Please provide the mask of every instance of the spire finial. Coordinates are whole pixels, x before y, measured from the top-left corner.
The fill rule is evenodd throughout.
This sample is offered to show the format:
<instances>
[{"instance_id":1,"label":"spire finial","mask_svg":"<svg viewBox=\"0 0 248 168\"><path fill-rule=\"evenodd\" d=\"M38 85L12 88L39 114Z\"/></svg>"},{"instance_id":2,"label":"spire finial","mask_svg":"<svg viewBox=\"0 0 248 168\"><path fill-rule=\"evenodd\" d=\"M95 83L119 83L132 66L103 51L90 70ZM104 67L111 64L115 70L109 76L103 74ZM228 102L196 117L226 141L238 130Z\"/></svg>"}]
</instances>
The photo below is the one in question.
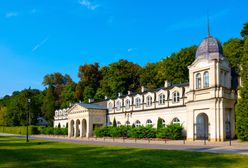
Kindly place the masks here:
<instances>
[{"instance_id":1,"label":"spire finial","mask_svg":"<svg viewBox=\"0 0 248 168\"><path fill-rule=\"evenodd\" d=\"M210 34L210 23L208 11L207 10L207 15L208 27L208 37L212 36Z\"/></svg>"}]
</instances>

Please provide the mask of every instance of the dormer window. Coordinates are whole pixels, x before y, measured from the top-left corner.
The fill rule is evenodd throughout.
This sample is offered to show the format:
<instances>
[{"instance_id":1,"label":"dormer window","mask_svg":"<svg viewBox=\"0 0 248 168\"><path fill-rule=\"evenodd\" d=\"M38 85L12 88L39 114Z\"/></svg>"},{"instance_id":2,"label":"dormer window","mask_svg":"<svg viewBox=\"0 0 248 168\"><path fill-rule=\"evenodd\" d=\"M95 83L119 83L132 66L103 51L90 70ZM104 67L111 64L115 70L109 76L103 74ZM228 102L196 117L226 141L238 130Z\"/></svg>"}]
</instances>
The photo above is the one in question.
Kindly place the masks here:
<instances>
[{"instance_id":1,"label":"dormer window","mask_svg":"<svg viewBox=\"0 0 248 168\"><path fill-rule=\"evenodd\" d=\"M196 89L200 89L201 87L201 75L202 74L198 73L196 75Z\"/></svg>"},{"instance_id":2,"label":"dormer window","mask_svg":"<svg viewBox=\"0 0 248 168\"><path fill-rule=\"evenodd\" d=\"M207 71L205 72L204 73L204 88L205 88L209 87L209 72Z\"/></svg>"},{"instance_id":3,"label":"dormer window","mask_svg":"<svg viewBox=\"0 0 248 168\"><path fill-rule=\"evenodd\" d=\"M173 103L178 103L179 101L180 95L178 91L174 91L176 92L173 92L173 98L172 99Z\"/></svg>"},{"instance_id":4,"label":"dormer window","mask_svg":"<svg viewBox=\"0 0 248 168\"><path fill-rule=\"evenodd\" d=\"M130 109L130 100L128 98L125 102L125 107L126 109Z\"/></svg>"},{"instance_id":5,"label":"dormer window","mask_svg":"<svg viewBox=\"0 0 248 168\"><path fill-rule=\"evenodd\" d=\"M135 99L135 106L136 108L140 108L141 100L139 97Z\"/></svg>"},{"instance_id":6,"label":"dormer window","mask_svg":"<svg viewBox=\"0 0 248 168\"><path fill-rule=\"evenodd\" d=\"M116 104L116 110L118 110L118 112L121 108L121 102L118 100Z\"/></svg>"},{"instance_id":7,"label":"dormer window","mask_svg":"<svg viewBox=\"0 0 248 168\"><path fill-rule=\"evenodd\" d=\"M152 97L151 96L147 96L146 99L146 106L152 106Z\"/></svg>"},{"instance_id":8,"label":"dormer window","mask_svg":"<svg viewBox=\"0 0 248 168\"><path fill-rule=\"evenodd\" d=\"M109 102L108 106L109 112L110 110L111 112L113 107L111 102Z\"/></svg>"},{"instance_id":9,"label":"dormer window","mask_svg":"<svg viewBox=\"0 0 248 168\"><path fill-rule=\"evenodd\" d=\"M159 96L159 103L160 105L165 104L165 95L161 93Z\"/></svg>"}]
</instances>

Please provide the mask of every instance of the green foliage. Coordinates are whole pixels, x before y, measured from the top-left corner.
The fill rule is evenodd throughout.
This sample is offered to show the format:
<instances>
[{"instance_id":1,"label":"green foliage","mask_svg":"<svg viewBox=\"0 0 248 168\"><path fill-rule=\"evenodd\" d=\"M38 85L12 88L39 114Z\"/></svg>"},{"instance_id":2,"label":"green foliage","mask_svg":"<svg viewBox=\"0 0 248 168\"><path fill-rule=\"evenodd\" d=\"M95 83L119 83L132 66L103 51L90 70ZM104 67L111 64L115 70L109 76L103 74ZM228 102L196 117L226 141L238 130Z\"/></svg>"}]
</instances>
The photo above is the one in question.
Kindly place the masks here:
<instances>
[{"instance_id":1,"label":"green foliage","mask_svg":"<svg viewBox=\"0 0 248 168\"><path fill-rule=\"evenodd\" d=\"M171 125L167 125L166 127L158 129L157 136L159 138L164 138L176 140L181 139L183 138L182 133L183 128L182 125L178 124L169 124Z\"/></svg>"},{"instance_id":2,"label":"green foliage","mask_svg":"<svg viewBox=\"0 0 248 168\"><path fill-rule=\"evenodd\" d=\"M88 100L94 97L95 93L95 90L89 86L86 86L83 93L84 97L84 102L87 103L88 103Z\"/></svg>"},{"instance_id":3,"label":"green foliage","mask_svg":"<svg viewBox=\"0 0 248 168\"><path fill-rule=\"evenodd\" d=\"M240 93L241 99L239 99L235 109L236 115L236 129L237 137L242 140L248 141L248 100L248 70L247 72L248 66L248 37L246 37L244 44L244 53L242 58L241 71L241 75L242 85L240 89Z\"/></svg>"},{"instance_id":4,"label":"green foliage","mask_svg":"<svg viewBox=\"0 0 248 168\"><path fill-rule=\"evenodd\" d=\"M117 127L117 123L115 118L114 116L113 123L113 127Z\"/></svg>"},{"instance_id":5,"label":"green foliage","mask_svg":"<svg viewBox=\"0 0 248 168\"><path fill-rule=\"evenodd\" d=\"M245 37L243 38L247 37L248 33L248 22L246 22L243 27L240 33L242 37Z\"/></svg>"},{"instance_id":6,"label":"green foliage","mask_svg":"<svg viewBox=\"0 0 248 168\"><path fill-rule=\"evenodd\" d=\"M39 132L39 134L52 135L68 135L68 128L61 128L47 127L37 127Z\"/></svg>"},{"instance_id":7,"label":"green foliage","mask_svg":"<svg viewBox=\"0 0 248 168\"><path fill-rule=\"evenodd\" d=\"M138 127L137 127L129 129L128 133L128 137L133 138L156 138L156 129L154 128L151 127L153 126L140 126Z\"/></svg>"},{"instance_id":8,"label":"green foliage","mask_svg":"<svg viewBox=\"0 0 248 168\"><path fill-rule=\"evenodd\" d=\"M142 69L142 71L140 75L140 84L141 86L145 86L149 89L154 89L159 87L159 82L158 78L155 78L158 72L156 64L152 63L147 63Z\"/></svg>"},{"instance_id":9,"label":"green foliage","mask_svg":"<svg viewBox=\"0 0 248 168\"><path fill-rule=\"evenodd\" d=\"M110 134L109 127L107 126L103 126L105 127L100 127L95 129L94 132L94 133L96 136L97 137L106 137L110 136Z\"/></svg>"},{"instance_id":10,"label":"green foliage","mask_svg":"<svg viewBox=\"0 0 248 168\"><path fill-rule=\"evenodd\" d=\"M157 127L158 131L159 129L164 127L163 122L162 123L163 119L159 117L157 123Z\"/></svg>"},{"instance_id":11,"label":"green foliage","mask_svg":"<svg viewBox=\"0 0 248 168\"><path fill-rule=\"evenodd\" d=\"M25 126L8 127L4 126L0 126L0 132L2 133L17 134L25 135L26 133L27 127ZM38 127L34 126L30 126L29 125L28 130L29 135L39 134Z\"/></svg>"}]
</instances>

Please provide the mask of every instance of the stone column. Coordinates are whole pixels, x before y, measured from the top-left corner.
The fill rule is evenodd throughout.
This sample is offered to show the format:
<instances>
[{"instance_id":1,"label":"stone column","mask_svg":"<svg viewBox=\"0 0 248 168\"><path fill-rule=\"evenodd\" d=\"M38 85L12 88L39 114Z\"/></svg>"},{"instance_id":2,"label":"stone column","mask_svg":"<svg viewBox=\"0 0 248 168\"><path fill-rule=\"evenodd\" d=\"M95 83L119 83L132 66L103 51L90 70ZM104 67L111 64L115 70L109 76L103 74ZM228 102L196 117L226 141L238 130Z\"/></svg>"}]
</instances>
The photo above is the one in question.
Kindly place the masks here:
<instances>
[{"instance_id":1,"label":"stone column","mask_svg":"<svg viewBox=\"0 0 248 168\"><path fill-rule=\"evenodd\" d=\"M70 125L71 121L69 119L68 121L68 138L72 137L71 136L71 123Z\"/></svg>"},{"instance_id":2,"label":"stone column","mask_svg":"<svg viewBox=\"0 0 248 168\"><path fill-rule=\"evenodd\" d=\"M84 137L83 136L83 129L82 128L83 124L83 120L81 118L79 126L80 134L80 138Z\"/></svg>"},{"instance_id":3,"label":"stone column","mask_svg":"<svg viewBox=\"0 0 248 168\"><path fill-rule=\"evenodd\" d=\"M74 119L74 136L76 139L77 130L76 121Z\"/></svg>"}]
</instances>

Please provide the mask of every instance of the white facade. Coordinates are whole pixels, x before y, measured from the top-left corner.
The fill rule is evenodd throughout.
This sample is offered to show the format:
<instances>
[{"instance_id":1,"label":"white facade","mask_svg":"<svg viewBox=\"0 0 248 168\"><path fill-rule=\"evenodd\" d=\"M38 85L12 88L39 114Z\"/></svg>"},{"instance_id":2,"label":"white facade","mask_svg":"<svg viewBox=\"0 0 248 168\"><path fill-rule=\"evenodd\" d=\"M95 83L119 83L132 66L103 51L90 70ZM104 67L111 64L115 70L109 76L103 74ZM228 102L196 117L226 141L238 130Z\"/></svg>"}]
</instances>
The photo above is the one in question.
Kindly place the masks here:
<instances>
[{"instance_id":1,"label":"white facade","mask_svg":"<svg viewBox=\"0 0 248 168\"><path fill-rule=\"evenodd\" d=\"M235 129L234 106L237 99L236 92L231 89L231 69L228 61L223 55L222 47L218 40L210 36L209 36L203 40L197 50L195 61L189 67L189 83L171 85L169 81L165 81L164 87L151 91L149 91L143 86L140 93L133 93L129 92L128 95L120 95L114 99L105 100L107 108L106 115L104 112L105 108L102 108L101 115L105 115L105 118L103 125L111 125L115 117L118 126L121 125L130 125L135 124L136 126L143 125L152 125L156 128L158 119L162 117L164 124L179 123L183 125L187 140L206 139L213 141L223 141L229 137L235 135ZM77 117L79 124L83 122L82 115L86 114L80 113L75 114L71 111L72 118L64 115L64 118L55 114L55 126L63 120L67 123L68 119L71 126L69 136L76 135L79 133L72 134L73 132L71 123L77 123ZM91 121L96 116L87 114L87 116L84 120ZM92 135L92 129L89 128L87 137ZM73 107L69 110L70 112Z\"/></svg>"},{"instance_id":2,"label":"white facade","mask_svg":"<svg viewBox=\"0 0 248 168\"><path fill-rule=\"evenodd\" d=\"M65 128L68 127L68 122L67 111L70 109L68 108L64 109L57 110L55 111L54 122L54 127L59 127L59 124L61 128Z\"/></svg>"}]
</instances>

